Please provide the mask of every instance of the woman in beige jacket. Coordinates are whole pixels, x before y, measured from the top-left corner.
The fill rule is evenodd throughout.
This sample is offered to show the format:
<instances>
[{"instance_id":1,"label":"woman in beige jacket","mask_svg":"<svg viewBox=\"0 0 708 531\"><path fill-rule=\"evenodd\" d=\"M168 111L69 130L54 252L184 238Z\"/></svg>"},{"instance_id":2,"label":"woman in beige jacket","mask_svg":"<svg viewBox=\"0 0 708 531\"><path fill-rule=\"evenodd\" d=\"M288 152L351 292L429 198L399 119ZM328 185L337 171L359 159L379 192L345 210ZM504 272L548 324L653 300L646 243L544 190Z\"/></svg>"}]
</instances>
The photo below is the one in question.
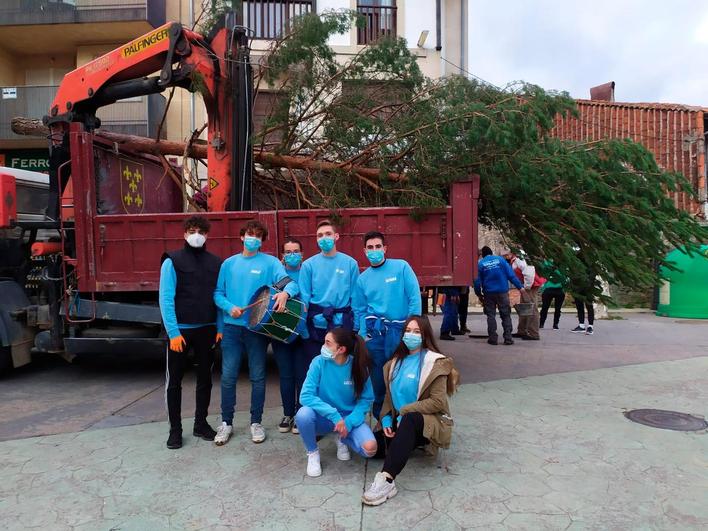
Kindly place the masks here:
<instances>
[{"instance_id":1,"label":"woman in beige jacket","mask_svg":"<svg viewBox=\"0 0 708 531\"><path fill-rule=\"evenodd\" d=\"M363 503L370 505L379 505L397 494L395 479L405 466L415 447L424 446L434 454L438 448L449 448L453 423L450 413L447 397L453 393L459 380L459 375L451 359L439 353L428 318L414 315L405 322L402 340L391 359L383 368L386 394L381 412L380 425L388 441L385 461L381 472L377 473L373 482L362 498Z\"/></svg>"}]
</instances>

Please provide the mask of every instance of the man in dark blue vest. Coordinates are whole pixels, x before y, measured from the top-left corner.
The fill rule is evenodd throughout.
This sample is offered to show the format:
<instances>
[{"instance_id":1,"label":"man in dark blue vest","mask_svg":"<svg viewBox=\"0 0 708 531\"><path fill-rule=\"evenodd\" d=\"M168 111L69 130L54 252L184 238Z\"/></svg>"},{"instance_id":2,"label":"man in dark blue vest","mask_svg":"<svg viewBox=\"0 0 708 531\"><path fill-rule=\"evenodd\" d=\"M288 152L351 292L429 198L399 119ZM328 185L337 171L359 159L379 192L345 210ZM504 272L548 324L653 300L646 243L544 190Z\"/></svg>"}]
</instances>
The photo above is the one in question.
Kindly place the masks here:
<instances>
[{"instance_id":1,"label":"man in dark blue vest","mask_svg":"<svg viewBox=\"0 0 708 531\"><path fill-rule=\"evenodd\" d=\"M166 399L170 429L167 445L171 450L182 447L181 402L181 384L187 361L187 353L193 348L197 367L196 402L193 435L208 440L213 440L216 433L207 422L208 409L211 395L215 344L221 339L223 321L213 301L213 296L222 260L217 256L208 252L205 245L210 224L206 217L192 216L184 222L184 234L185 244L183 248L163 254L159 290L159 302L163 321L169 340L166 377Z\"/></svg>"}]
</instances>

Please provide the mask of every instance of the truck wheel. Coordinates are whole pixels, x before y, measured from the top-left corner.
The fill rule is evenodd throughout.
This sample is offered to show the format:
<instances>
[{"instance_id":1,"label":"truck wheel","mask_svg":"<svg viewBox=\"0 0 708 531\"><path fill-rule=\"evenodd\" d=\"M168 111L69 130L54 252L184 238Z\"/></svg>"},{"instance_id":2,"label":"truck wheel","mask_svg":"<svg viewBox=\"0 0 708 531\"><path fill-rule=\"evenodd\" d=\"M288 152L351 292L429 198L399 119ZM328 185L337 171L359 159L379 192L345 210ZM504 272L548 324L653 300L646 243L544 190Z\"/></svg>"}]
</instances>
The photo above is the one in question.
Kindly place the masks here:
<instances>
[{"instance_id":1,"label":"truck wheel","mask_svg":"<svg viewBox=\"0 0 708 531\"><path fill-rule=\"evenodd\" d=\"M13 364L12 360L10 347L4 347L0 346L0 374L4 373L9 372L13 369Z\"/></svg>"}]
</instances>

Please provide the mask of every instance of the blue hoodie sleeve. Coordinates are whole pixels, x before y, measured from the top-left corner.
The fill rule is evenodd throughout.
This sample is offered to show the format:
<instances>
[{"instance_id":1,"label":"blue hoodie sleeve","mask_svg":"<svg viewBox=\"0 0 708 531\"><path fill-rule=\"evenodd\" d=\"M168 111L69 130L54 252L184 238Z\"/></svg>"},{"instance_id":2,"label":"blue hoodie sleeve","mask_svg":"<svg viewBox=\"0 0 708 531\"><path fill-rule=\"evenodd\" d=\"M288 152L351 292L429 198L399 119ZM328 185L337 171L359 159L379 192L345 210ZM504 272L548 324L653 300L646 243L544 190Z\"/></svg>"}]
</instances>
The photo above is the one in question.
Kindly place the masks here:
<instances>
[{"instance_id":1,"label":"blue hoodie sleeve","mask_svg":"<svg viewBox=\"0 0 708 531\"><path fill-rule=\"evenodd\" d=\"M374 399L373 387L370 378L367 378L361 394L358 399L353 411L345 417L345 424L348 430L350 431L363 423L366 415L370 409Z\"/></svg>"},{"instance_id":2,"label":"blue hoodie sleeve","mask_svg":"<svg viewBox=\"0 0 708 531\"><path fill-rule=\"evenodd\" d=\"M512 267L505 260L503 261L505 272L509 281L518 289L522 289L523 285L518 278L514 272Z\"/></svg>"},{"instance_id":3,"label":"blue hoodie sleeve","mask_svg":"<svg viewBox=\"0 0 708 531\"><path fill-rule=\"evenodd\" d=\"M176 291L176 273L171 259L167 257L162 264L160 272L159 293L159 304L163 322L169 338L173 339L181 335L176 317L174 300Z\"/></svg>"},{"instance_id":4,"label":"blue hoodie sleeve","mask_svg":"<svg viewBox=\"0 0 708 531\"><path fill-rule=\"evenodd\" d=\"M422 305L419 282L413 270L407 262L404 267L404 272L403 272L405 292L408 300L408 316L415 315L421 315L422 309Z\"/></svg>"},{"instance_id":5,"label":"blue hoodie sleeve","mask_svg":"<svg viewBox=\"0 0 708 531\"><path fill-rule=\"evenodd\" d=\"M335 424L341 420L341 416L337 409L322 400L319 396L319 388L321 381L321 359L318 355L312 361L301 389L300 398L300 403L311 408L321 415L325 417Z\"/></svg>"},{"instance_id":6,"label":"blue hoodie sleeve","mask_svg":"<svg viewBox=\"0 0 708 531\"><path fill-rule=\"evenodd\" d=\"M309 306L312 295L311 288L311 276L312 272L310 262L306 261L302 264L298 281L299 292L301 301L307 306Z\"/></svg>"},{"instance_id":7,"label":"blue hoodie sleeve","mask_svg":"<svg viewBox=\"0 0 708 531\"><path fill-rule=\"evenodd\" d=\"M288 275L282 263L275 258L274 262L272 284L276 284L281 280ZM284 291L287 292L290 298L297 296L300 291L297 283L293 280L284 287Z\"/></svg>"},{"instance_id":8,"label":"blue hoodie sleeve","mask_svg":"<svg viewBox=\"0 0 708 531\"><path fill-rule=\"evenodd\" d=\"M359 335L365 338L366 336L366 312L367 308L366 299L362 284L362 277L359 276L354 287L354 293L352 299L352 305L355 317L355 328L358 328Z\"/></svg>"},{"instance_id":9,"label":"blue hoodie sleeve","mask_svg":"<svg viewBox=\"0 0 708 531\"><path fill-rule=\"evenodd\" d=\"M214 293L214 301L217 307L223 310L224 312L229 313L234 306L226 297L226 280L229 274L228 270L229 268L229 261L227 260L222 263L218 277L216 287Z\"/></svg>"}]
</instances>

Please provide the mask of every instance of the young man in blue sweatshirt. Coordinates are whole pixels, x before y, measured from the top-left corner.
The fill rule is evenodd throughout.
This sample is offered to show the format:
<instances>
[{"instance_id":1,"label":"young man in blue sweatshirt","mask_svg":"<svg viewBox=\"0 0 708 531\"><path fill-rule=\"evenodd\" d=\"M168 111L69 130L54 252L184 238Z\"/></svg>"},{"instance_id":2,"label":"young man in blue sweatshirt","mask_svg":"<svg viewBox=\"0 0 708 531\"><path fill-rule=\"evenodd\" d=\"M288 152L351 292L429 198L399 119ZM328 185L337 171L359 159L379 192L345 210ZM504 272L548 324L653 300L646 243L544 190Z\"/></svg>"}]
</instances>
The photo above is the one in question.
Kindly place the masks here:
<instances>
[{"instance_id":1,"label":"young man in blue sweatshirt","mask_svg":"<svg viewBox=\"0 0 708 531\"><path fill-rule=\"evenodd\" d=\"M489 247L485 246L482 250L482 258L478 263L478 276L474 281L474 292L483 301L484 312L487 317L488 336L488 343L495 346L498 342L496 315L496 309L498 308L502 323L504 344L509 345L513 344L512 331L511 311L508 292L510 281L518 290L523 291L523 285L519 280L509 264L503 257L494 255Z\"/></svg>"},{"instance_id":2,"label":"young man in blue sweatshirt","mask_svg":"<svg viewBox=\"0 0 708 531\"><path fill-rule=\"evenodd\" d=\"M244 247L243 252L226 259L221 267L214 295L214 302L223 311L224 323L224 336L222 342L222 363L221 396L222 422L213 441L219 446L225 444L233 432L233 421L236 398L236 382L244 350L248 356L249 376L252 383L251 398L251 437L253 442L258 443L265 441L266 433L261 423L265 396L265 371L266 351L269 339L265 336L251 331L247 328L249 312L244 310L256 292L264 286L272 286L284 279L287 275L282 263L273 256L259 252L262 243L267 237L267 229L259 221L249 221L241 230L241 237ZM287 299L298 294L297 282L289 282L282 291L274 296L275 302L274 311L284 311Z\"/></svg>"},{"instance_id":3,"label":"young man in blue sweatshirt","mask_svg":"<svg viewBox=\"0 0 708 531\"><path fill-rule=\"evenodd\" d=\"M181 401L182 391L181 385L187 362L187 354L190 349L194 350L197 365L196 404L193 435L212 441L216 433L207 422L212 386L212 371L214 360L214 344L220 340L223 323L212 297L222 259L208 252L205 245L210 227L209 221L202 216L192 216L184 222L185 246L181 249L163 254L160 274L159 293L159 302L162 318L169 340L166 364L166 399L170 429L167 445L171 450L182 447Z\"/></svg>"},{"instance_id":4,"label":"young man in blue sweatshirt","mask_svg":"<svg viewBox=\"0 0 708 531\"><path fill-rule=\"evenodd\" d=\"M375 396L373 410L374 416L378 418L386 392L383 374L383 367L400 343L403 331L403 325L408 317L421 314L421 299L419 282L410 265L405 260L386 258L385 236L381 232L371 231L364 235L365 254L371 265L358 277L354 299L356 319L358 323L359 334L366 339L366 345L373 364L371 376Z\"/></svg>"},{"instance_id":5,"label":"young man in blue sweatshirt","mask_svg":"<svg viewBox=\"0 0 708 531\"><path fill-rule=\"evenodd\" d=\"M318 246L321 252L311 257L303 263L299 278L300 297L307 307L307 330L309 337L304 342L308 366L310 360L320 353L326 333L334 327L343 327L350 330L358 330L352 307L352 299L359 272L358 264L352 257L337 250L336 243L339 238L336 226L329 220L318 222L316 235Z\"/></svg>"}]
</instances>

